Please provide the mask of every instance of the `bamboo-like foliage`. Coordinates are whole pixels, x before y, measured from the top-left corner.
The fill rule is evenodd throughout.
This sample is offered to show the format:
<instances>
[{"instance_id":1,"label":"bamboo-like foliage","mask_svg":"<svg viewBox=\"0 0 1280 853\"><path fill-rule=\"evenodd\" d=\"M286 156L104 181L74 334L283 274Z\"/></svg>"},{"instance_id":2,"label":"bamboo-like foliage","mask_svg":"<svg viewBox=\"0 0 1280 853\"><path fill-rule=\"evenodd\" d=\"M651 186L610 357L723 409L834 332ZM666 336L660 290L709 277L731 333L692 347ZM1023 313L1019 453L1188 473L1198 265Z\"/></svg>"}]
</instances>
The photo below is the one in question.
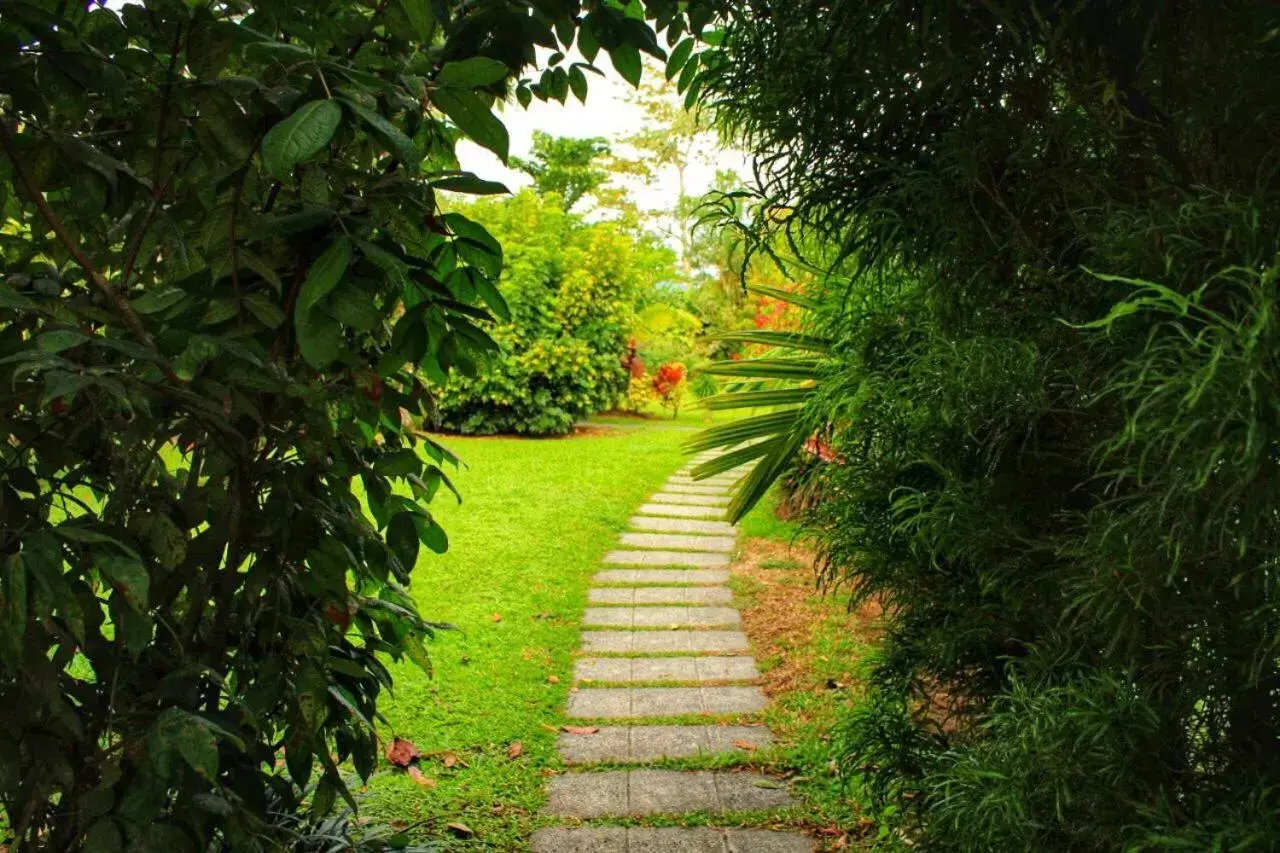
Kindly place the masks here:
<instances>
[{"instance_id":1,"label":"bamboo-like foliage","mask_svg":"<svg viewBox=\"0 0 1280 853\"><path fill-rule=\"evenodd\" d=\"M786 466L782 455L799 431L827 425L839 459L820 474L823 499L806 519L822 550L824 580L887 605L887 627L864 703L842 724L837 749L843 767L879 810L888 843L930 850L1256 850L1280 847L1280 470L1280 329L1276 324L1280 205L1274 145L1280 131L1276 8L1258 2L888 2L779 0L732 19L718 52L703 58L693 93L758 154L760 189L754 227L764 245L820 246L812 259L856 269L851 285L828 282L811 295L823 316L812 333L830 345L724 368L731 376L818 379L802 397L759 388L737 401L778 406L778 412L706 434L697 447L771 434L749 451L763 456L735 511Z\"/></svg>"}]
</instances>

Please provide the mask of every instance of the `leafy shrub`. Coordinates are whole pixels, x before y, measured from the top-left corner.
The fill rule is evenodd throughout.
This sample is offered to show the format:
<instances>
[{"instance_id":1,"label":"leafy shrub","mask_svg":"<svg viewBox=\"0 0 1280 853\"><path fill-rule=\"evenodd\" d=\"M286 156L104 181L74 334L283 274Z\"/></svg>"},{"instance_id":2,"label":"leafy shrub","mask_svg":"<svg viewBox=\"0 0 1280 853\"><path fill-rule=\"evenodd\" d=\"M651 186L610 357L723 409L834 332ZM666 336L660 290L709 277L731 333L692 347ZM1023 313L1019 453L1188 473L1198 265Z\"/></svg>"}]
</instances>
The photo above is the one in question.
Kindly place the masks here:
<instances>
[{"instance_id":1,"label":"leafy shrub","mask_svg":"<svg viewBox=\"0 0 1280 853\"><path fill-rule=\"evenodd\" d=\"M685 366L678 362L671 362L660 366L655 372L652 381L652 389L663 407L672 411L673 417L678 415L681 400L685 392Z\"/></svg>"},{"instance_id":2,"label":"leafy shrub","mask_svg":"<svg viewBox=\"0 0 1280 853\"><path fill-rule=\"evenodd\" d=\"M248 2L200 4L155 0L109 9L97 4L12 0L0 20L0 434L0 793L14 850L273 851L285 843L266 812L303 809L301 791L318 775L310 807L321 815L349 795L339 765L367 777L377 760L377 700L390 681L386 658L427 662L424 641L432 632L403 588L423 546L441 552L448 540L425 506L443 484L449 453L403 427L431 397L410 362L438 381L491 344L478 325L503 303L493 285L502 251L481 226L436 204L436 190L493 192L493 185L457 171L453 142L464 136L506 157L507 133L490 109L497 96L559 98L586 85L581 67L548 69L536 80L520 77L538 44L581 33L580 49L604 43L627 76L640 71L639 49L662 55L649 27L612 6L549 17L523 3ZM650 10L668 26L675 11L661 3Z\"/></svg>"},{"instance_id":3,"label":"leafy shrub","mask_svg":"<svg viewBox=\"0 0 1280 853\"><path fill-rule=\"evenodd\" d=\"M649 253L645 238L614 222L588 224L564 209L555 193L542 195L526 190L509 200L479 203L467 211L491 229L505 249L506 261L500 287L510 312L508 320L489 329L500 350L491 357L484 373L476 377L453 376L445 386L438 401L441 425L465 433L563 434L579 419L613 406L627 393L630 360L629 341L635 295L664 270L646 261Z\"/></svg>"},{"instance_id":4,"label":"leafy shrub","mask_svg":"<svg viewBox=\"0 0 1280 853\"><path fill-rule=\"evenodd\" d=\"M889 617L867 704L842 731L844 768L871 793L896 838L924 850L1274 849L1280 800L1280 471L1280 423L1273 397L1280 357L1276 304L1280 183L1271 164L1278 133L1274 10L1249 2L956 4L839 2L825 5L772 3L769 16L737 14L696 84L767 165L753 221L770 247L787 228L833 276L807 293L818 305L807 333L827 341L824 349L778 334L771 341L809 350L717 369L742 377L801 380L784 389L751 390L742 396L780 410L710 432L700 445L764 438L741 453L763 457L747 492L788 469L786 461L822 425L840 462L819 469L821 498L806 518L822 547L824 581L882 601Z\"/></svg>"}]
</instances>

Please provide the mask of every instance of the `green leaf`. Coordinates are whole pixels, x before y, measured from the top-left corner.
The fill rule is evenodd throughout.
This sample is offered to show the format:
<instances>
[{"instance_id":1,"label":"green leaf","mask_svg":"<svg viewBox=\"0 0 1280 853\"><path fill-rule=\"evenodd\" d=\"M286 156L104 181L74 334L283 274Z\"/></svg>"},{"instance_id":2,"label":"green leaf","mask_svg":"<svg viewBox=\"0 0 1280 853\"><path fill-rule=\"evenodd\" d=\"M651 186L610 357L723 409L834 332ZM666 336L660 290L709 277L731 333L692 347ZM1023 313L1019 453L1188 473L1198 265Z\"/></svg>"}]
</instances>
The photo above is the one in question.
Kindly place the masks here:
<instances>
[{"instance_id":1,"label":"green leaf","mask_svg":"<svg viewBox=\"0 0 1280 853\"><path fill-rule=\"evenodd\" d=\"M123 848L123 841L119 830L114 820L107 816L96 821L85 834L83 842L83 853L119 853Z\"/></svg>"},{"instance_id":2,"label":"green leaf","mask_svg":"<svg viewBox=\"0 0 1280 853\"><path fill-rule=\"evenodd\" d=\"M308 313L327 294L338 284L350 264L352 253L352 247L350 239L344 236L334 241L310 266L298 296L296 311L299 316Z\"/></svg>"},{"instance_id":3,"label":"green leaf","mask_svg":"<svg viewBox=\"0 0 1280 853\"><path fill-rule=\"evenodd\" d=\"M167 756L175 752L204 779L211 780L217 776L219 759L216 739L212 731L200 717L178 708L170 707L163 711L154 724L148 743L154 759L160 760L162 766L167 766Z\"/></svg>"},{"instance_id":4,"label":"green leaf","mask_svg":"<svg viewBox=\"0 0 1280 853\"><path fill-rule=\"evenodd\" d=\"M511 322L512 315L508 304L500 291L488 277L476 271L476 275L471 278L481 299L485 302L498 318L505 322Z\"/></svg>"},{"instance_id":5,"label":"green leaf","mask_svg":"<svg viewBox=\"0 0 1280 853\"><path fill-rule=\"evenodd\" d=\"M262 294L250 294L243 299L243 303L252 315L269 328L278 328L284 321L284 314L280 307L272 300Z\"/></svg>"},{"instance_id":6,"label":"green leaf","mask_svg":"<svg viewBox=\"0 0 1280 853\"><path fill-rule=\"evenodd\" d=\"M288 118L272 127L262 141L262 155L264 164L268 171L278 179L284 180L290 177L294 166L321 150L329 143L341 121L342 115L341 107L332 100L322 99L309 102L296 109Z\"/></svg>"},{"instance_id":7,"label":"green leaf","mask_svg":"<svg viewBox=\"0 0 1280 853\"><path fill-rule=\"evenodd\" d=\"M43 333L36 340L37 345L41 351L49 353L57 353L71 348L89 340L89 336L78 331L64 330L56 330Z\"/></svg>"},{"instance_id":8,"label":"green leaf","mask_svg":"<svg viewBox=\"0 0 1280 853\"><path fill-rule=\"evenodd\" d=\"M588 82L585 74L580 67L576 65L569 70L568 81L570 88L579 101L585 103L588 92Z\"/></svg>"},{"instance_id":9,"label":"green leaf","mask_svg":"<svg viewBox=\"0 0 1280 853\"><path fill-rule=\"evenodd\" d=\"M374 464L374 470L385 476L406 476L410 474L418 474L422 468L422 461L411 448L403 448L381 457Z\"/></svg>"},{"instance_id":10,"label":"green leaf","mask_svg":"<svg viewBox=\"0 0 1280 853\"><path fill-rule=\"evenodd\" d=\"M411 632L405 638L403 642L405 653L428 677L433 677L433 665L422 640L416 632Z\"/></svg>"},{"instance_id":11,"label":"green leaf","mask_svg":"<svg viewBox=\"0 0 1280 853\"><path fill-rule=\"evenodd\" d=\"M142 314L158 313L174 306L186 298L187 293L179 288L171 288L151 289L132 301L132 306L137 313Z\"/></svg>"},{"instance_id":12,"label":"green leaf","mask_svg":"<svg viewBox=\"0 0 1280 853\"><path fill-rule=\"evenodd\" d=\"M401 9L417 35L425 45L430 43L435 30L435 22L428 7L427 0L398 0Z\"/></svg>"},{"instance_id":13,"label":"green leaf","mask_svg":"<svg viewBox=\"0 0 1280 853\"><path fill-rule=\"evenodd\" d=\"M399 513L392 518L387 530L386 539L388 544L406 572L412 571L416 563L419 550L419 536L415 519L419 517L414 513L405 511Z\"/></svg>"},{"instance_id":14,"label":"green leaf","mask_svg":"<svg viewBox=\"0 0 1280 853\"><path fill-rule=\"evenodd\" d=\"M104 577L123 595L126 602L135 610L142 611L147 607L149 592L149 575L144 565L138 560L123 556L110 555L98 558L96 566Z\"/></svg>"},{"instance_id":15,"label":"green leaf","mask_svg":"<svg viewBox=\"0 0 1280 853\"><path fill-rule=\"evenodd\" d=\"M357 285L349 284L338 288L327 297L323 304L325 312L345 326L363 331L372 331L383 317L383 310L378 304L375 294Z\"/></svg>"},{"instance_id":16,"label":"green leaf","mask_svg":"<svg viewBox=\"0 0 1280 853\"><path fill-rule=\"evenodd\" d=\"M305 360L316 368L323 368L336 360L341 352L343 343L343 332L341 324L337 320L318 310L296 315L295 328L300 350Z\"/></svg>"},{"instance_id":17,"label":"green leaf","mask_svg":"<svg viewBox=\"0 0 1280 853\"><path fill-rule=\"evenodd\" d=\"M638 87L642 76L642 62L640 53L637 47L628 43L620 44L609 52L611 63L617 72L634 87Z\"/></svg>"},{"instance_id":18,"label":"green leaf","mask_svg":"<svg viewBox=\"0 0 1280 853\"><path fill-rule=\"evenodd\" d=\"M430 95L431 102L451 119L468 138L498 155L504 163L508 162L510 141L507 129L478 96L468 91L446 88L435 88Z\"/></svg>"},{"instance_id":19,"label":"green leaf","mask_svg":"<svg viewBox=\"0 0 1280 853\"><path fill-rule=\"evenodd\" d=\"M433 180L432 185L435 189L474 195L488 195L509 194L510 190L502 183L482 179L473 174L463 173Z\"/></svg>"},{"instance_id":20,"label":"green leaf","mask_svg":"<svg viewBox=\"0 0 1280 853\"><path fill-rule=\"evenodd\" d=\"M689 37L680 42L673 50L665 68L665 76L667 80L673 79L680 71L688 60L695 45L695 39Z\"/></svg>"},{"instance_id":21,"label":"green leaf","mask_svg":"<svg viewBox=\"0 0 1280 853\"><path fill-rule=\"evenodd\" d=\"M338 98L348 109L367 126L371 134L393 154L395 158L411 170L416 170L422 158L422 154L407 135L401 129L378 113L361 105L353 100L345 98Z\"/></svg>"},{"instance_id":22,"label":"green leaf","mask_svg":"<svg viewBox=\"0 0 1280 853\"><path fill-rule=\"evenodd\" d=\"M430 515L422 516L414 515L413 519L417 529L417 534L420 541L436 554L442 554L448 551L448 540L446 532Z\"/></svg>"},{"instance_id":23,"label":"green leaf","mask_svg":"<svg viewBox=\"0 0 1280 853\"><path fill-rule=\"evenodd\" d=\"M22 643L28 620L27 572L25 563L21 555L15 553L8 556L0 566L0 643L7 660L19 660L22 654Z\"/></svg>"},{"instance_id":24,"label":"green leaf","mask_svg":"<svg viewBox=\"0 0 1280 853\"><path fill-rule=\"evenodd\" d=\"M472 88L491 85L499 82L506 78L510 72L508 68L503 62L488 57L476 56L464 60L446 63L440 70L436 78L436 83L441 86Z\"/></svg>"}]
</instances>

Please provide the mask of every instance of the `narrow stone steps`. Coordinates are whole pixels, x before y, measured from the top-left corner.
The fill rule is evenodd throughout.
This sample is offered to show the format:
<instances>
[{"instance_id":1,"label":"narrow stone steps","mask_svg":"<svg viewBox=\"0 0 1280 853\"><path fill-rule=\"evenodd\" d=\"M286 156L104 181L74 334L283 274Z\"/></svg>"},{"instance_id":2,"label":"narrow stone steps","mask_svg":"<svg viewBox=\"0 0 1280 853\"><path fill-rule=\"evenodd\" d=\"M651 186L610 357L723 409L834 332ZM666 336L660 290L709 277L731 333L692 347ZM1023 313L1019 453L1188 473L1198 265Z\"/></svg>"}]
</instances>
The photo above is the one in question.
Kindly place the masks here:
<instances>
[{"instance_id":1,"label":"narrow stone steps","mask_svg":"<svg viewBox=\"0 0 1280 853\"><path fill-rule=\"evenodd\" d=\"M726 584L729 579L729 571L722 569L615 569L598 572L593 578L594 582L602 584L627 584L642 585L649 584L702 585L712 586Z\"/></svg>"},{"instance_id":2,"label":"narrow stone steps","mask_svg":"<svg viewBox=\"0 0 1280 853\"><path fill-rule=\"evenodd\" d=\"M747 656L715 656L707 657L613 658L580 658L575 665L574 677L577 682L588 681L623 683L628 682L698 682L753 681L761 677L753 657Z\"/></svg>"},{"instance_id":3,"label":"narrow stone steps","mask_svg":"<svg viewBox=\"0 0 1280 853\"><path fill-rule=\"evenodd\" d=\"M647 532L714 535L732 537L736 535L735 527L728 522L717 520L708 520L636 516L629 519L629 524L634 530Z\"/></svg>"},{"instance_id":4,"label":"narrow stone steps","mask_svg":"<svg viewBox=\"0 0 1280 853\"><path fill-rule=\"evenodd\" d=\"M587 653L602 654L704 653L742 652L750 648L746 636L741 631L707 630L636 631L619 631L597 630L584 632L582 636L582 650Z\"/></svg>"},{"instance_id":5,"label":"narrow stone steps","mask_svg":"<svg viewBox=\"0 0 1280 853\"><path fill-rule=\"evenodd\" d=\"M679 493L668 490L655 493L650 499L650 503L716 507L727 507L731 499L728 495Z\"/></svg>"},{"instance_id":6,"label":"narrow stone steps","mask_svg":"<svg viewBox=\"0 0 1280 853\"><path fill-rule=\"evenodd\" d=\"M771 809L789 806L792 801L784 786L761 774L741 772L658 770L637 769L563 774L548 781L549 798L545 813L557 816L579 818L626 817L697 812L719 813Z\"/></svg>"},{"instance_id":7,"label":"narrow stone steps","mask_svg":"<svg viewBox=\"0 0 1280 853\"><path fill-rule=\"evenodd\" d=\"M620 535L620 544L629 548L728 553L732 552L735 544L735 537L720 535L716 536L691 534L628 532Z\"/></svg>"},{"instance_id":8,"label":"narrow stone steps","mask_svg":"<svg viewBox=\"0 0 1280 853\"><path fill-rule=\"evenodd\" d=\"M768 700L759 685L760 674L745 635L736 628L742 619L727 584L737 530L723 518L732 489L750 466L744 465L702 480L693 479L693 468L718 454L706 451L680 469L639 509L604 562L617 567L598 572L583 616L581 648L566 713L584 724L566 727L556 744L567 765L634 764L708 756L744 756L773 742L767 727L755 725L644 725L639 722L686 715L750 715L765 709ZM585 769L549 779L546 814L569 819L621 819L650 816L771 810L788 806L792 800L784 784L757 773L644 769L620 770ZM531 840L534 853L795 853L813 850L812 841L801 834L730 827L624 827L599 825L540 829ZM625 720L634 724L590 725L591 720Z\"/></svg>"},{"instance_id":9,"label":"narrow stone steps","mask_svg":"<svg viewBox=\"0 0 1280 853\"><path fill-rule=\"evenodd\" d=\"M703 484L685 484L668 482L662 486L665 492L671 494L726 496L732 491L729 487Z\"/></svg>"},{"instance_id":10,"label":"narrow stone steps","mask_svg":"<svg viewBox=\"0 0 1280 853\"><path fill-rule=\"evenodd\" d=\"M712 755L745 754L771 745L774 739L765 726L693 726L609 726L578 732L563 732L558 739L557 746L564 760L571 765L599 763L638 763Z\"/></svg>"},{"instance_id":11,"label":"narrow stone steps","mask_svg":"<svg viewBox=\"0 0 1280 853\"><path fill-rule=\"evenodd\" d=\"M737 609L729 607L677 606L653 606L649 607L588 607L584 614L583 626L590 627L632 628L714 627L737 626L742 621Z\"/></svg>"},{"instance_id":12,"label":"narrow stone steps","mask_svg":"<svg viewBox=\"0 0 1280 853\"><path fill-rule=\"evenodd\" d=\"M680 518L703 519L723 519L726 510L721 506L704 506L664 503L647 503L640 506L637 511L647 516L658 516Z\"/></svg>"},{"instance_id":13,"label":"narrow stone steps","mask_svg":"<svg viewBox=\"0 0 1280 853\"><path fill-rule=\"evenodd\" d=\"M812 853L812 841L801 835L771 830L703 827L690 828L668 827L659 828L639 827L549 827L537 831L533 838L532 853L663 853Z\"/></svg>"},{"instance_id":14,"label":"narrow stone steps","mask_svg":"<svg viewBox=\"0 0 1280 853\"><path fill-rule=\"evenodd\" d=\"M588 600L590 604L623 605L726 605L733 601L733 593L726 587L642 587L636 588L598 587L590 590L588 594Z\"/></svg>"},{"instance_id":15,"label":"narrow stone steps","mask_svg":"<svg viewBox=\"0 0 1280 853\"><path fill-rule=\"evenodd\" d=\"M603 687L580 688L569 696L568 715L575 718L599 719L616 718L668 717L688 714L734 714L758 712L766 706L767 700L760 688L755 686L704 686L700 687Z\"/></svg>"},{"instance_id":16,"label":"narrow stone steps","mask_svg":"<svg viewBox=\"0 0 1280 853\"><path fill-rule=\"evenodd\" d=\"M711 568L726 567L731 563L729 553L667 550L625 550L621 549L607 553L604 559L604 563L616 565L655 566L681 566Z\"/></svg>"}]
</instances>

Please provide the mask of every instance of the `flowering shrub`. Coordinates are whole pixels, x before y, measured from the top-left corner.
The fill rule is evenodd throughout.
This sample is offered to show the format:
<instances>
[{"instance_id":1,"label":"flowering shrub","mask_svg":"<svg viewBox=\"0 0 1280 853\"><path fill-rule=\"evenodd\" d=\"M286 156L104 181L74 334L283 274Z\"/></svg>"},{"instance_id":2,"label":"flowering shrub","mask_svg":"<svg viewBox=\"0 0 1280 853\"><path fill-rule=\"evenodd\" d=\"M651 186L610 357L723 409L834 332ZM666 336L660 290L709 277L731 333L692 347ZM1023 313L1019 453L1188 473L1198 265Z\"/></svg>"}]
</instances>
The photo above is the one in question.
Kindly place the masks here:
<instances>
[{"instance_id":1,"label":"flowering shrub","mask_svg":"<svg viewBox=\"0 0 1280 853\"><path fill-rule=\"evenodd\" d=\"M686 371L684 364L677 362L672 362L663 365L657 370L652 381L652 388L663 407L670 410L673 416L678 415L679 407L685 388Z\"/></svg>"}]
</instances>

